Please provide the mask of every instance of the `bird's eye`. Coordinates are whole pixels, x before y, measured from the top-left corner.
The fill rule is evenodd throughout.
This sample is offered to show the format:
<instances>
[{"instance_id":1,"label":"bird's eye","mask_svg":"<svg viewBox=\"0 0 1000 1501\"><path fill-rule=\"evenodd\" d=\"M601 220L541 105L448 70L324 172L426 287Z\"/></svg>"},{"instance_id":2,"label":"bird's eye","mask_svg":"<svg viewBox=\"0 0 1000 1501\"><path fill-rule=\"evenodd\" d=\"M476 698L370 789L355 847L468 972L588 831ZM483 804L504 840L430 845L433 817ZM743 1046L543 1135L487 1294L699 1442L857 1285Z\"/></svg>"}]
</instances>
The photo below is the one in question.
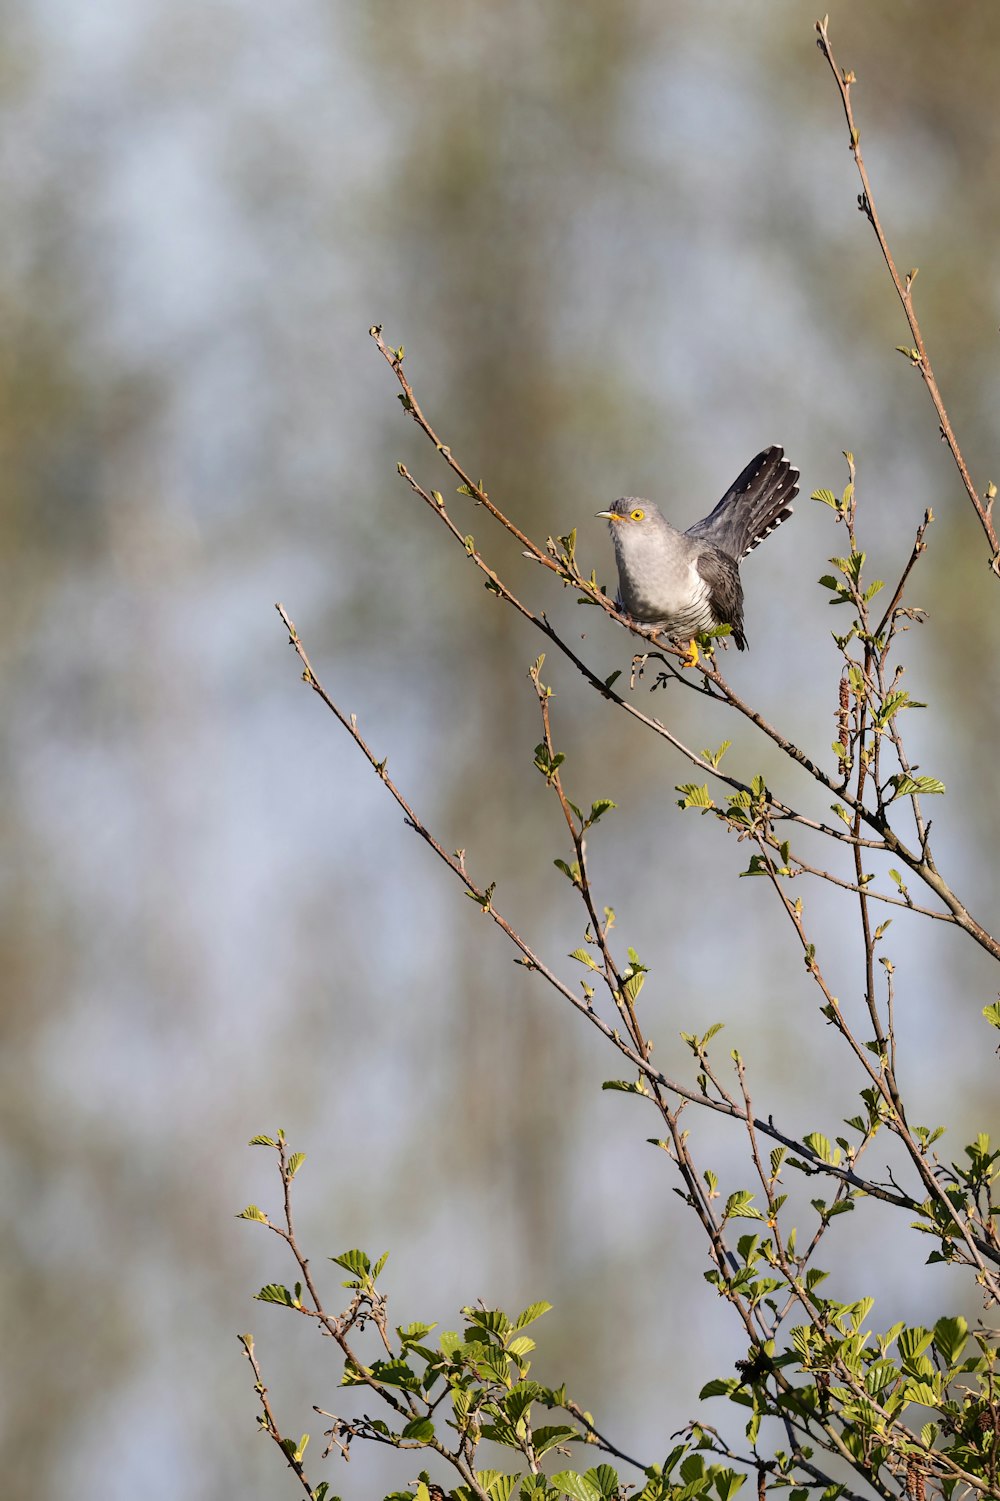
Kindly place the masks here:
<instances>
[{"instance_id":1,"label":"bird's eye","mask_svg":"<svg viewBox=\"0 0 1000 1501\"><path fill-rule=\"evenodd\" d=\"M634 521L640 521L644 519L644 511L640 508L635 508L630 514L630 518Z\"/></svg>"}]
</instances>

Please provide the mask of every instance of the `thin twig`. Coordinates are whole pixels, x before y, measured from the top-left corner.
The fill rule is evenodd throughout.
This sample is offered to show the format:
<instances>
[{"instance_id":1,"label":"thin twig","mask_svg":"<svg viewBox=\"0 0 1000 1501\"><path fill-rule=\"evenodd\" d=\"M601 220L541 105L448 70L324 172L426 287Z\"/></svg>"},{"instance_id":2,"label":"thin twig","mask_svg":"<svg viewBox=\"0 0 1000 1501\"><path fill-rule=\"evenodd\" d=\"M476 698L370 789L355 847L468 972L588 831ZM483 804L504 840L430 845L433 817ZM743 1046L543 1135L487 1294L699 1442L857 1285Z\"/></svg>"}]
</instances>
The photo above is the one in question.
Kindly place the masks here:
<instances>
[{"instance_id":1,"label":"thin twig","mask_svg":"<svg viewBox=\"0 0 1000 1501\"><path fill-rule=\"evenodd\" d=\"M991 548L990 568L1000 578L1000 543L993 523L989 500L980 499L961 451L942 398L914 309L912 288L917 271L909 272L904 280L900 277L878 214L860 146L860 133L855 123L851 101L851 87L856 80L853 73L841 69L835 59L829 39L828 18L816 22L819 47L827 61L837 85L850 135L850 146L864 190L858 204L871 223L897 295L904 311L915 346L912 361L919 370L936 411L942 436L949 447L967 493Z\"/></svg>"}]
</instances>

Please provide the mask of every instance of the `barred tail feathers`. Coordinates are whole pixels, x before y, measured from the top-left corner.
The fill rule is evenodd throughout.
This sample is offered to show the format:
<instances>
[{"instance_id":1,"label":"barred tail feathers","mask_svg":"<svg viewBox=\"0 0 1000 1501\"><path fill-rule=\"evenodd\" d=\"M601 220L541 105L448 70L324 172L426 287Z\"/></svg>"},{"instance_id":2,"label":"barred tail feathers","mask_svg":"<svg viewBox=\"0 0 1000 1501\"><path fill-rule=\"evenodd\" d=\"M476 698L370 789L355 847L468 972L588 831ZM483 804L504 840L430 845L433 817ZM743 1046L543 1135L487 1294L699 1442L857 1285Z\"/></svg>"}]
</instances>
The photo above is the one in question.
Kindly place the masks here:
<instances>
[{"instance_id":1,"label":"barred tail feathers","mask_svg":"<svg viewBox=\"0 0 1000 1501\"><path fill-rule=\"evenodd\" d=\"M799 471L789 464L781 447L772 445L760 452L747 466L710 514L688 530L687 535L711 542L739 562L793 513L792 502L798 492Z\"/></svg>"}]
</instances>

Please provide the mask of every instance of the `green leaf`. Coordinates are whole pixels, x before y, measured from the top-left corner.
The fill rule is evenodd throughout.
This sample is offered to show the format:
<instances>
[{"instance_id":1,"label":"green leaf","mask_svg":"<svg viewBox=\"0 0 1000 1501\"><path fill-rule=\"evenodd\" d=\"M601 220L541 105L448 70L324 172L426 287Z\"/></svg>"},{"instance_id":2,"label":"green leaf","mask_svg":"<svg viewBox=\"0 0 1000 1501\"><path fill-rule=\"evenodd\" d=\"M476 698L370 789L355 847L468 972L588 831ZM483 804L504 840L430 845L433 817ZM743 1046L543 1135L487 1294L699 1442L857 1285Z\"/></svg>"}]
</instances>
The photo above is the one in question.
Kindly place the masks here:
<instances>
[{"instance_id":1,"label":"green leaf","mask_svg":"<svg viewBox=\"0 0 1000 1501\"><path fill-rule=\"evenodd\" d=\"M288 1158L287 1169L289 1178L294 1177L297 1172L306 1159L306 1154L303 1152L295 1152Z\"/></svg>"},{"instance_id":2,"label":"green leaf","mask_svg":"<svg viewBox=\"0 0 1000 1501\"><path fill-rule=\"evenodd\" d=\"M517 1482L518 1476L509 1476L498 1470L488 1469L475 1472L475 1478L482 1489L491 1497L491 1501L506 1501Z\"/></svg>"},{"instance_id":3,"label":"green leaf","mask_svg":"<svg viewBox=\"0 0 1000 1501\"><path fill-rule=\"evenodd\" d=\"M895 796L899 796L915 794L944 794L946 790L945 784L938 779L928 776L914 776L899 773L888 779L895 790Z\"/></svg>"},{"instance_id":4,"label":"green leaf","mask_svg":"<svg viewBox=\"0 0 1000 1501\"><path fill-rule=\"evenodd\" d=\"M752 1207L753 1194L745 1190L739 1190L729 1195L722 1217L724 1221L730 1218L746 1218L760 1220L764 1218L760 1211Z\"/></svg>"},{"instance_id":5,"label":"green leaf","mask_svg":"<svg viewBox=\"0 0 1000 1501\"><path fill-rule=\"evenodd\" d=\"M739 1490L747 1478L745 1474L728 1469L723 1469L714 1476L715 1487L720 1501L729 1501Z\"/></svg>"},{"instance_id":6,"label":"green leaf","mask_svg":"<svg viewBox=\"0 0 1000 1501\"><path fill-rule=\"evenodd\" d=\"M246 1220L252 1220L267 1224L268 1222L267 1216L254 1204L250 1204L235 1217Z\"/></svg>"},{"instance_id":7,"label":"green leaf","mask_svg":"<svg viewBox=\"0 0 1000 1501\"><path fill-rule=\"evenodd\" d=\"M736 1377L731 1378L715 1378L704 1385L699 1392L699 1400L703 1400L717 1396L728 1396L741 1385Z\"/></svg>"},{"instance_id":8,"label":"green leaf","mask_svg":"<svg viewBox=\"0 0 1000 1501\"><path fill-rule=\"evenodd\" d=\"M353 1273L357 1278L362 1279L369 1278L371 1271L371 1264L367 1255L359 1249L353 1249L329 1258L334 1263ZM342 1284L349 1287L354 1285L352 1282Z\"/></svg>"},{"instance_id":9,"label":"green leaf","mask_svg":"<svg viewBox=\"0 0 1000 1501\"><path fill-rule=\"evenodd\" d=\"M474 1330L480 1329L504 1339L511 1331L513 1327L510 1321L501 1309L483 1309L466 1305L462 1310L463 1315L468 1319Z\"/></svg>"},{"instance_id":10,"label":"green leaf","mask_svg":"<svg viewBox=\"0 0 1000 1501\"><path fill-rule=\"evenodd\" d=\"M599 968L592 956L586 948L581 947L571 952L568 956L592 970L598 970Z\"/></svg>"},{"instance_id":11,"label":"green leaf","mask_svg":"<svg viewBox=\"0 0 1000 1501\"><path fill-rule=\"evenodd\" d=\"M709 793L707 785L687 784L677 785L675 789L684 796L678 803L679 808L695 807L707 810L715 806Z\"/></svg>"},{"instance_id":12,"label":"green leaf","mask_svg":"<svg viewBox=\"0 0 1000 1501\"><path fill-rule=\"evenodd\" d=\"M429 1443L435 1436L435 1431L433 1423L428 1417L417 1417L408 1422L403 1429L401 1435L402 1439L415 1440L422 1443Z\"/></svg>"},{"instance_id":13,"label":"green leaf","mask_svg":"<svg viewBox=\"0 0 1000 1501\"><path fill-rule=\"evenodd\" d=\"M627 973L623 976L623 994L630 1004L635 1004L643 987L646 973L641 970L637 972Z\"/></svg>"},{"instance_id":14,"label":"green leaf","mask_svg":"<svg viewBox=\"0 0 1000 1501\"><path fill-rule=\"evenodd\" d=\"M270 1136L264 1135L257 1135L250 1139L249 1146L264 1146L276 1148L277 1144Z\"/></svg>"},{"instance_id":15,"label":"green leaf","mask_svg":"<svg viewBox=\"0 0 1000 1501\"><path fill-rule=\"evenodd\" d=\"M996 1028L1000 1028L1000 1002L987 1005L983 1009L982 1014L989 1023Z\"/></svg>"},{"instance_id":16,"label":"green leaf","mask_svg":"<svg viewBox=\"0 0 1000 1501\"><path fill-rule=\"evenodd\" d=\"M291 1307L295 1307L295 1299L289 1289L279 1284L267 1284L255 1296L256 1300L268 1303L280 1304Z\"/></svg>"},{"instance_id":17,"label":"green leaf","mask_svg":"<svg viewBox=\"0 0 1000 1501\"><path fill-rule=\"evenodd\" d=\"M954 1366L959 1362L968 1340L969 1328L967 1321L960 1315L953 1317L941 1317L934 1326L933 1345L947 1366Z\"/></svg>"},{"instance_id":18,"label":"green leaf","mask_svg":"<svg viewBox=\"0 0 1000 1501\"><path fill-rule=\"evenodd\" d=\"M609 799L598 799L593 802L591 808L590 813L586 821L588 826L594 825L606 812L617 808L617 804L613 801Z\"/></svg>"},{"instance_id":19,"label":"green leaf","mask_svg":"<svg viewBox=\"0 0 1000 1501\"><path fill-rule=\"evenodd\" d=\"M415 1322L405 1327L397 1326L396 1331L401 1341L405 1344L414 1344L422 1341L436 1328L436 1324L427 1324L419 1322Z\"/></svg>"},{"instance_id":20,"label":"green leaf","mask_svg":"<svg viewBox=\"0 0 1000 1501\"><path fill-rule=\"evenodd\" d=\"M593 1483L573 1470L566 1470L552 1476L549 1483L559 1495L569 1497L573 1501L602 1501L601 1490Z\"/></svg>"},{"instance_id":21,"label":"green leaf","mask_svg":"<svg viewBox=\"0 0 1000 1501\"><path fill-rule=\"evenodd\" d=\"M933 1338L933 1332L919 1326L902 1329L898 1337L898 1348L901 1360L905 1363L915 1361L931 1345Z\"/></svg>"},{"instance_id":22,"label":"green leaf","mask_svg":"<svg viewBox=\"0 0 1000 1501\"><path fill-rule=\"evenodd\" d=\"M926 1382L916 1381L909 1381L904 1384L902 1395L905 1401L914 1402L927 1407L936 1408L939 1400L937 1393L931 1385Z\"/></svg>"},{"instance_id":23,"label":"green leaf","mask_svg":"<svg viewBox=\"0 0 1000 1501\"><path fill-rule=\"evenodd\" d=\"M543 1315L552 1311L552 1303L546 1303L544 1299L537 1303L530 1303L517 1317L514 1321L514 1329L527 1329L528 1325L533 1323Z\"/></svg>"},{"instance_id":24,"label":"green leaf","mask_svg":"<svg viewBox=\"0 0 1000 1501\"><path fill-rule=\"evenodd\" d=\"M596 1486L604 1501L618 1501L620 1485L618 1473L608 1463L602 1463L586 1472L585 1478Z\"/></svg>"},{"instance_id":25,"label":"green leaf","mask_svg":"<svg viewBox=\"0 0 1000 1501\"><path fill-rule=\"evenodd\" d=\"M840 509L839 502L833 492L828 489L818 489L811 493L810 499L825 504L836 510Z\"/></svg>"},{"instance_id":26,"label":"green leaf","mask_svg":"<svg viewBox=\"0 0 1000 1501\"><path fill-rule=\"evenodd\" d=\"M808 1133L803 1138L804 1144L822 1161L834 1166L839 1165L841 1152L833 1149L829 1140L822 1133Z\"/></svg>"},{"instance_id":27,"label":"green leaf","mask_svg":"<svg viewBox=\"0 0 1000 1501\"><path fill-rule=\"evenodd\" d=\"M533 1447L537 1456L540 1457L554 1446L579 1438L579 1434L577 1429L564 1424L535 1428L533 1435Z\"/></svg>"},{"instance_id":28,"label":"green leaf","mask_svg":"<svg viewBox=\"0 0 1000 1501\"><path fill-rule=\"evenodd\" d=\"M506 1475L497 1473L495 1478L490 1485L484 1487L487 1491L492 1501L508 1501L520 1477L518 1474Z\"/></svg>"},{"instance_id":29,"label":"green leaf","mask_svg":"<svg viewBox=\"0 0 1000 1501\"><path fill-rule=\"evenodd\" d=\"M416 1375L406 1362L397 1360L379 1361L373 1362L370 1368L372 1376L379 1384L410 1389L418 1388L420 1383Z\"/></svg>"},{"instance_id":30,"label":"green leaf","mask_svg":"<svg viewBox=\"0 0 1000 1501\"><path fill-rule=\"evenodd\" d=\"M543 1389L539 1383L532 1381L523 1381L516 1384L503 1400L504 1409L512 1424L516 1424L523 1416L530 1406L538 1397Z\"/></svg>"},{"instance_id":31,"label":"green leaf","mask_svg":"<svg viewBox=\"0 0 1000 1501\"><path fill-rule=\"evenodd\" d=\"M711 764L713 768L717 769L723 757L732 744L732 740L724 740L715 752L703 748L701 753L703 758Z\"/></svg>"}]
</instances>

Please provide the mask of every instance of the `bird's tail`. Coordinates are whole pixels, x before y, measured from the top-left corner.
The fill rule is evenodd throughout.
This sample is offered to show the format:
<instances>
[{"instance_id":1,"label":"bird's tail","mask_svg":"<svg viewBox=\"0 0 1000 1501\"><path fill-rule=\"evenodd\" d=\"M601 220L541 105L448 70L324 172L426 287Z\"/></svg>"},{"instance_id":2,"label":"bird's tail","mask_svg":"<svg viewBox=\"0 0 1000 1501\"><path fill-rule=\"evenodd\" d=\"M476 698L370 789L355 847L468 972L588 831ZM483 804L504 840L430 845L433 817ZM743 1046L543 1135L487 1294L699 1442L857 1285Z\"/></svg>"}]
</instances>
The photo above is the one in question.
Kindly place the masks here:
<instances>
[{"instance_id":1,"label":"bird's tail","mask_svg":"<svg viewBox=\"0 0 1000 1501\"><path fill-rule=\"evenodd\" d=\"M798 492L799 471L789 464L780 446L770 446L758 454L744 470L709 515L690 529L688 535L711 542L739 562L792 514L792 502Z\"/></svg>"}]
</instances>

